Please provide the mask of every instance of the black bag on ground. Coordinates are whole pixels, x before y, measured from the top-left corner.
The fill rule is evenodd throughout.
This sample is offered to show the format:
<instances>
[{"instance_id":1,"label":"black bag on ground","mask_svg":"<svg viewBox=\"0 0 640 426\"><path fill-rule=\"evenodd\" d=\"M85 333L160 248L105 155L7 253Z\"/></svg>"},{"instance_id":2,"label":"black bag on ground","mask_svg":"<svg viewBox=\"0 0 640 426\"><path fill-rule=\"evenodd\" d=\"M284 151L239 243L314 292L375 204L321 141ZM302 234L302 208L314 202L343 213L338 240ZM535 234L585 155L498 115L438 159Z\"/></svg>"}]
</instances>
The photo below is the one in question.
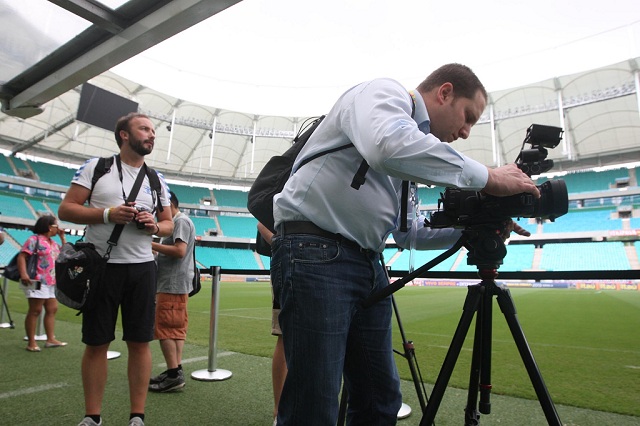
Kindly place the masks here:
<instances>
[{"instance_id":1,"label":"black bag on ground","mask_svg":"<svg viewBox=\"0 0 640 426\"><path fill-rule=\"evenodd\" d=\"M197 294L201 289L201 280L200 271L196 264L196 260L195 243L194 246L193 252L194 270L194 276L192 282L192 289L187 296L191 297Z\"/></svg>"},{"instance_id":2,"label":"black bag on ground","mask_svg":"<svg viewBox=\"0 0 640 426\"><path fill-rule=\"evenodd\" d=\"M17 264L17 259L21 252L19 251L10 261L5 267L3 274L6 278L10 280L20 282L20 275ZM27 273L31 279L35 278L37 274L37 253L33 253L32 255L28 256L26 261Z\"/></svg>"},{"instance_id":3,"label":"black bag on ground","mask_svg":"<svg viewBox=\"0 0 640 426\"><path fill-rule=\"evenodd\" d=\"M66 243L62 247L60 253L55 263L56 279L56 299L65 306L78 310L81 312L89 307L101 284L104 276L107 260L96 251L92 243L79 242L74 244Z\"/></svg>"},{"instance_id":4,"label":"black bag on ground","mask_svg":"<svg viewBox=\"0 0 640 426\"><path fill-rule=\"evenodd\" d=\"M191 297L197 294L201 289L201 282L200 280L201 278L199 269L196 266L192 284L192 289L190 293L189 292L189 297Z\"/></svg>"}]
</instances>

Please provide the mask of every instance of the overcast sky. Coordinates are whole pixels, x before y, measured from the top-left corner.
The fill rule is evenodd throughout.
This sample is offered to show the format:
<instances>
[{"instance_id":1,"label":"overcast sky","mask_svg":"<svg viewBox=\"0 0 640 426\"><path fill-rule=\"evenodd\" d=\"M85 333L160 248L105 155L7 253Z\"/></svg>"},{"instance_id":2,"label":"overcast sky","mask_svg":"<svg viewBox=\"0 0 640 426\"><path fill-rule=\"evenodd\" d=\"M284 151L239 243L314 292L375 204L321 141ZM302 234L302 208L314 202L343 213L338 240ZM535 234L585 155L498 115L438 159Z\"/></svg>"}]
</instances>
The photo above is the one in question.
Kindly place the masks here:
<instances>
[{"instance_id":1,"label":"overcast sky","mask_svg":"<svg viewBox=\"0 0 640 426\"><path fill-rule=\"evenodd\" d=\"M461 62L474 69L490 92L598 67L640 56L640 0L612 0L607 2L590 0L484 1L463 0L449 1L415 0L325 0L318 2L303 0L244 0L238 4L146 51L113 69L117 74L178 98L216 107L251 113L293 116L317 115L326 112L342 92L358 82L379 77L392 77L412 89L431 71L446 62Z\"/></svg>"}]
</instances>

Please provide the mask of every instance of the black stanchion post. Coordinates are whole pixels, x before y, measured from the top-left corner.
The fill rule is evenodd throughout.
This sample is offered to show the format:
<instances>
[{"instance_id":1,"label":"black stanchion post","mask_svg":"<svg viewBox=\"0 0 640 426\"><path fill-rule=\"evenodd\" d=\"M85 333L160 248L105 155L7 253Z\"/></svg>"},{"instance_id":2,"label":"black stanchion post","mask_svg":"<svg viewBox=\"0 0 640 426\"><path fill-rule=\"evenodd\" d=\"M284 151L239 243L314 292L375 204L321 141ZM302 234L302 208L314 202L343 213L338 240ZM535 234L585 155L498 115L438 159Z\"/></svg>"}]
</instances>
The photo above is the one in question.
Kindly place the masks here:
<instances>
[{"instance_id":1,"label":"black stanchion post","mask_svg":"<svg viewBox=\"0 0 640 426\"><path fill-rule=\"evenodd\" d=\"M3 279L3 288L0 288L0 290L2 297L2 308L0 311L0 328L7 328L14 329L15 327L9 311L5 296L8 288L7 282L7 278L5 276ZM8 323L4 322L5 311L7 315L9 321Z\"/></svg>"},{"instance_id":2,"label":"black stanchion post","mask_svg":"<svg viewBox=\"0 0 640 426\"><path fill-rule=\"evenodd\" d=\"M233 375L229 370L216 369L217 353L217 326L219 303L219 290L221 271L219 266L211 266L212 286L212 294L210 320L210 336L209 343L208 366L207 370L199 370L192 373L191 376L194 379L204 381L221 381L229 378Z\"/></svg>"}]
</instances>

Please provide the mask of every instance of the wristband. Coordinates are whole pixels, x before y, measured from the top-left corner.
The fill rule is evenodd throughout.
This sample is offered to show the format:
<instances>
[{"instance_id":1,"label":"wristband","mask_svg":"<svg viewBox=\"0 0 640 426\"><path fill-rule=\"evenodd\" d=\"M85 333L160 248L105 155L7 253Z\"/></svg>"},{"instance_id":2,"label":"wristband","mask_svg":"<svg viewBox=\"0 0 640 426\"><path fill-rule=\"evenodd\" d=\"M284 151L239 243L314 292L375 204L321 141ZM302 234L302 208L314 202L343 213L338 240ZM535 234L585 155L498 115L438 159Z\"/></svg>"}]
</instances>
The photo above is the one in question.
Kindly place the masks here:
<instances>
[{"instance_id":1,"label":"wristband","mask_svg":"<svg viewBox=\"0 0 640 426\"><path fill-rule=\"evenodd\" d=\"M109 222L109 209L107 208L106 207L103 211L103 220L104 224L108 224Z\"/></svg>"},{"instance_id":2,"label":"wristband","mask_svg":"<svg viewBox=\"0 0 640 426\"><path fill-rule=\"evenodd\" d=\"M157 231L156 230L155 235L158 235L160 231L159 226L157 223L155 224Z\"/></svg>"}]
</instances>

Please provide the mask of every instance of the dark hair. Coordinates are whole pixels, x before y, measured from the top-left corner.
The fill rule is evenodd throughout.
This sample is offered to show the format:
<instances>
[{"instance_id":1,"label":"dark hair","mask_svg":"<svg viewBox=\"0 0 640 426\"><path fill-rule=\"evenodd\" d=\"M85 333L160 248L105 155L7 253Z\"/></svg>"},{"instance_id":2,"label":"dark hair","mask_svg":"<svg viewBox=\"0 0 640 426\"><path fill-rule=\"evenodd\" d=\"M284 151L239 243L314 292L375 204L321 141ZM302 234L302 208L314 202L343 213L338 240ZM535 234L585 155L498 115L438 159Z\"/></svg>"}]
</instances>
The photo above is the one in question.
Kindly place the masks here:
<instances>
[{"instance_id":1,"label":"dark hair","mask_svg":"<svg viewBox=\"0 0 640 426\"><path fill-rule=\"evenodd\" d=\"M171 203L175 208L179 208L179 202L178 198L174 192L173 191L169 191L170 195L170 199Z\"/></svg>"},{"instance_id":2,"label":"dark hair","mask_svg":"<svg viewBox=\"0 0 640 426\"><path fill-rule=\"evenodd\" d=\"M130 130L129 125L131 120L137 118L150 118L146 115L141 113L133 112L118 119L116 124L115 131L115 138L119 148L121 147L123 142L120 136L120 131L124 130L129 132Z\"/></svg>"},{"instance_id":3,"label":"dark hair","mask_svg":"<svg viewBox=\"0 0 640 426\"><path fill-rule=\"evenodd\" d=\"M33 229L34 234L42 235L49 232L50 225L56 224L57 220L54 216L50 215L43 215L37 219Z\"/></svg>"},{"instance_id":4,"label":"dark hair","mask_svg":"<svg viewBox=\"0 0 640 426\"><path fill-rule=\"evenodd\" d=\"M464 65L455 63L451 63L442 66L431 73L417 88L420 93L425 93L448 82L453 85L454 96L459 96L471 99L475 97L478 90L480 90L485 99L489 99L485 88L473 71L468 67Z\"/></svg>"}]
</instances>

